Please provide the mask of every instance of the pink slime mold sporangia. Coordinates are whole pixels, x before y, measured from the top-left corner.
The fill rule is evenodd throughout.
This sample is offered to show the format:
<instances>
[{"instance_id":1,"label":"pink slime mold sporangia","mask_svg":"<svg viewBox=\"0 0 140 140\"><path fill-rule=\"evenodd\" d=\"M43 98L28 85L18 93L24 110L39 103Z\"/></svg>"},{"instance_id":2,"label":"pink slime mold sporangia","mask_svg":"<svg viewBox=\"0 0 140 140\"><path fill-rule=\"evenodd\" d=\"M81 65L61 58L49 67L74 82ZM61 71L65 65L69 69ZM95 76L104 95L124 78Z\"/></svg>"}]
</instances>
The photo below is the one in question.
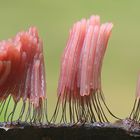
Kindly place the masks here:
<instances>
[{"instance_id":1,"label":"pink slime mold sporangia","mask_svg":"<svg viewBox=\"0 0 140 140\"><path fill-rule=\"evenodd\" d=\"M108 108L105 103L101 85L101 71L103 60L111 32L113 25L112 23L108 23L100 24L100 17L96 15L92 15L89 20L83 19L80 21L76 22L70 30L69 38L66 46L63 53L61 61L61 66L59 82L58 87L58 100L56 108L53 116L51 120L53 122L57 121L57 117L60 107L62 115L61 114L60 122L69 122L73 123L82 121L89 122L109 122L105 114L102 106L105 106L111 115L115 117Z\"/></svg>"},{"instance_id":2,"label":"pink slime mold sporangia","mask_svg":"<svg viewBox=\"0 0 140 140\"><path fill-rule=\"evenodd\" d=\"M18 120L30 121L30 122L34 121L41 122L43 121L46 115L46 88L45 69L44 64L43 47L42 40L39 38L37 29L35 27L31 27L28 31L19 32L16 36L10 39L3 41L0 42L0 95L1 109L0 113L2 113L4 105L7 102L6 110L4 114L4 121L13 121L14 114L17 106L20 101L24 102L23 103L21 110L19 114ZM12 97L15 105L13 109L9 115L7 115L8 110L11 99ZM27 111L26 115L25 116L25 111ZM23 116L24 114L24 118L23 120Z\"/></svg>"}]
</instances>

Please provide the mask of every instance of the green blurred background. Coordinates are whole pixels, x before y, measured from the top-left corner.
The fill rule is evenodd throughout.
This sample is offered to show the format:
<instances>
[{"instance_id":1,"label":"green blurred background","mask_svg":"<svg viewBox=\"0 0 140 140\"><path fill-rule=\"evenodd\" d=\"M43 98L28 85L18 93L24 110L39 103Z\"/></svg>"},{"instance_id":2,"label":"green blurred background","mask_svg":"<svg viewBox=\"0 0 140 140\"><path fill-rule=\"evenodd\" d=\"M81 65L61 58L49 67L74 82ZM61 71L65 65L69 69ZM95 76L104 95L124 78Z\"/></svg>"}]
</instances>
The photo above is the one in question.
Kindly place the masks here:
<instances>
[{"instance_id":1,"label":"green blurred background","mask_svg":"<svg viewBox=\"0 0 140 140\"><path fill-rule=\"evenodd\" d=\"M48 103L49 117L54 110L55 105L56 101L56 95L60 64L60 58L68 37L69 28L71 27L73 23L80 19L84 17L89 18L93 14L97 14L101 16L101 21L104 22L109 21L113 22L114 26L112 34L104 61L103 69L102 73L103 83L103 89L106 99L108 105L113 112L121 117L127 117L132 108L133 102L134 102L136 82L139 70L140 70L140 0L0 0L0 40L6 39L15 35L19 31L28 29L30 26L34 25L38 28L40 35L43 39L44 43L44 48L46 68L47 78L47 89Z\"/></svg>"}]
</instances>

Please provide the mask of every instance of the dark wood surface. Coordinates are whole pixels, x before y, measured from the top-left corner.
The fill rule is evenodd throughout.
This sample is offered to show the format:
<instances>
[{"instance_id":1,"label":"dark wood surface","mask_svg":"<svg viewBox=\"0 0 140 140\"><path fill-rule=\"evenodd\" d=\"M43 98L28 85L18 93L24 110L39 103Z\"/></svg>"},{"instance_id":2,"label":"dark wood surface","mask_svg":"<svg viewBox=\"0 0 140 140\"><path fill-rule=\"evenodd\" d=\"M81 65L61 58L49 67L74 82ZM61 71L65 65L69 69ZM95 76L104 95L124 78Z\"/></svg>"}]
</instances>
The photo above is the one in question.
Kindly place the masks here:
<instances>
[{"instance_id":1,"label":"dark wood surface","mask_svg":"<svg viewBox=\"0 0 140 140\"><path fill-rule=\"evenodd\" d=\"M64 125L66 124L56 125L39 125L34 124L34 125L23 123L17 124L13 124L13 125L1 123L0 134L0 140L140 140L140 132L139 127L135 126L133 127L131 123L131 127L130 127L127 122L125 125L121 123L112 124L104 123L81 124L69 125L70 124Z\"/></svg>"}]
</instances>

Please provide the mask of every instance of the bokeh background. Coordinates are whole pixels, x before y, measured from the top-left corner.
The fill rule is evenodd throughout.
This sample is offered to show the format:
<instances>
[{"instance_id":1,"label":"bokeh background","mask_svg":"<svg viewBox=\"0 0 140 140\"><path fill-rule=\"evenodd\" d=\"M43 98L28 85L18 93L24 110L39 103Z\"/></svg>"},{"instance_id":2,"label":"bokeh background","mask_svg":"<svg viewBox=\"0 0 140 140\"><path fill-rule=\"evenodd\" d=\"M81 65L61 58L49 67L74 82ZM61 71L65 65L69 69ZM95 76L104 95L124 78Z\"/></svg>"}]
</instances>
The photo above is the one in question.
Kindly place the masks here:
<instances>
[{"instance_id":1,"label":"bokeh background","mask_svg":"<svg viewBox=\"0 0 140 140\"><path fill-rule=\"evenodd\" d=\"M109 21L113 22L114 26L111 38L110 38L108 47L106 55L104 61L102 73L103 82L103 90L105 95L106 101L113 113L123 118L128 116L132 108L135 96L135 90L138 73L140 69L140 4L140 0L0 0L0 40L6 39L15 35L18 31L25 30L34 25L38 28L40 35L44 42L44 49L45 59L47 78L47 87L48 107L49 117L53 113L55 106L57 100L56 95L59 74L60 62L61 55L63 50L65 46L68 35L69 29L72 25L75 22L83 17L88 18L93 14L97 14L101 16L101 21L104 22Z\"/></svg>"}]
</instances>

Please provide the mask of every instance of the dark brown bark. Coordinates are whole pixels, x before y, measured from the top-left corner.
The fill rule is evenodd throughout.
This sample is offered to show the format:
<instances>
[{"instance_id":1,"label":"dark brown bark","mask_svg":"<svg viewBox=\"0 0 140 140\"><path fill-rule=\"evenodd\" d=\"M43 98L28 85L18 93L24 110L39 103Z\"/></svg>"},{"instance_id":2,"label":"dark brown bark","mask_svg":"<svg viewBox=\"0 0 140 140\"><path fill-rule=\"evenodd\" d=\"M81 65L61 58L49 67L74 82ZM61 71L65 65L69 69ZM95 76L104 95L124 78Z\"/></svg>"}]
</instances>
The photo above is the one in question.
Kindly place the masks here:
<instances>
[{"instance_id":1,"label":"dark brown bark","mask_svg":"<svg viewBox=\"0 0 140 140\"><path fill-rule=\"evenodd\" d=\"M73 125L41 125L43 126L37 125L31 125L24 123L20 124L6 125L5 127L4 123L1 124L0 135L0 140L140 140L140 131L139 127L134 125L133 128L131 124L131 128L128 123L122 125L122 121L121 123L112 124L100 123L87 124L81 125L83 124ZM5 130L6 128L10 128L9 130Z\"/></svg>"}]
</instances>

